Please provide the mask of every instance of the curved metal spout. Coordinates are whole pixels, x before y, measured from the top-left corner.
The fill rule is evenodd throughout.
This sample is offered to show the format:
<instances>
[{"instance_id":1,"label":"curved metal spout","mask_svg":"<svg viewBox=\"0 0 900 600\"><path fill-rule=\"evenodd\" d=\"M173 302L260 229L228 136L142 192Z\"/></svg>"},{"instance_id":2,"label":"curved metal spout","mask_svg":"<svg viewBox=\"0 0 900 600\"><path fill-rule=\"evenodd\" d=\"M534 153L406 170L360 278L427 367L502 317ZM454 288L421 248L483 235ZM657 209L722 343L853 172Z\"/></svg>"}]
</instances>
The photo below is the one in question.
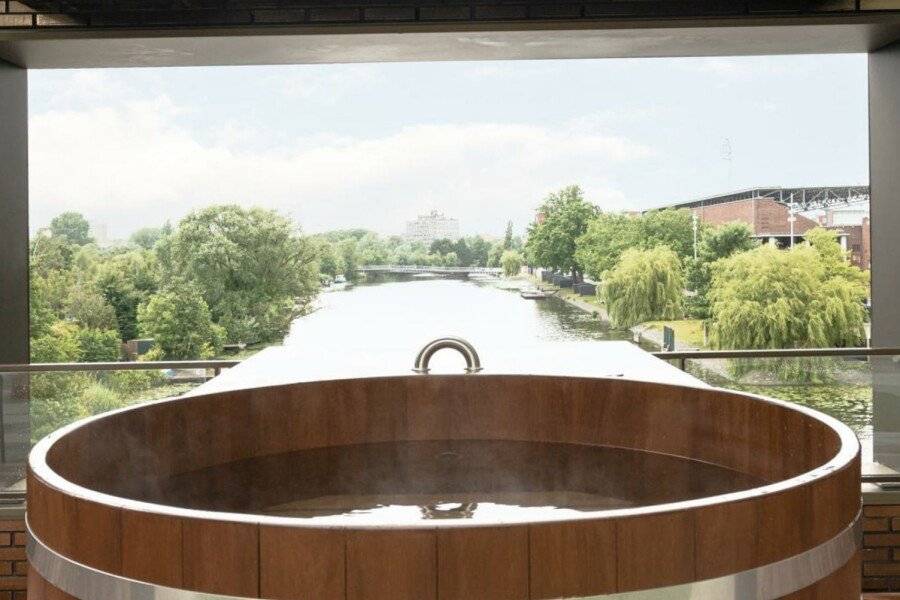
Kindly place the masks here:
<instances>
[{"instance_id":1,"label":"curved metal spout","mask_svg":"<svg viewBox=\"0 0 900 600\"><path fill-rule=\"evenodd\" d=\"M426 375L429 371L429 364L432 356L438 351L445 348L451 348L456 350L462 354L466 362L466 373L476 373L482 370L479 357L473 346L467 341L460 338L452 337L447 337L434 340L425 345L419 352L415 360L413 371Z\"/></svg>"}]
</instances>

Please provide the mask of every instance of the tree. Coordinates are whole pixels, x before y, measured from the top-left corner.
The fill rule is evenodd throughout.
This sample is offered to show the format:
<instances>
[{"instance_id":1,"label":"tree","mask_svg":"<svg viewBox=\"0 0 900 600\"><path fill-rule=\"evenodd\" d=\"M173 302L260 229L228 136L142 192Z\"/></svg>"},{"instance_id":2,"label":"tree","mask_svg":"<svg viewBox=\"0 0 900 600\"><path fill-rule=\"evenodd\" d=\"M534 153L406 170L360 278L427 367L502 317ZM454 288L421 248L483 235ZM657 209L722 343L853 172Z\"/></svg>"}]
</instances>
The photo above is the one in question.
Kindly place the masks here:
<instances>
[{"instance_id":1,"label":"tree","mask_svg":"<svg viewBox=\"0 0 900 600\"><path fill-rule=\"evenodd\" d=\"M133 245L146 250L152 249L159 240L165 236L171 233L171 226L167 224L163 227L148 227L142 228L134 232L129 238L129 242Z\"/></svg>"},{"instance_id":2,"label":"tree","mask_svg":"<svg viewBox=\"0 0 900 600\"><path fill-rule=\"evenodd\" d=\"M454 267L459 266L459 259L456 253L452 251L445 254L441 257L441 262L442 266L449 267Z\"/></svg>"},{"instance_id":3,"label":"tree","mask_svg":"<svg viewBox=\"0 0 900 600\"><path fill-rule=\"evenodd\" d=\"M79 246L88 244L94 241L90 234L90 227L89 223L83 215L77 212L65 212L52 219L50 226L50 230L54 237L60 237L66 239L69 243Z\"/></svg>"},{"instance_id":4,"label":"tree","mask_svg":"<svg viewBox=\"0 0 900 600\"><path fill-rule=\"evenodd\" d=\"M339 250L341 261L341 271L348 280L355 281L357 277L359 262L357 251L357 244L355 239L348 238L341 241L339 245Z\"/></svg>"},{"instance_id":5,"label":"tree","mask_svg":"<svg viewBox=\"0 0 900 600\"><path fill-rule=\"evenodd\" d=\"M66 316L86 328L105 330L118 328L118 324L115 311L105 298L91 284L81 283L73 287L67 301Z\"/></svg>"},{"instance_id":6,"label":"tree","mask_svg":"<svg viewBox=\"0 0 900 600\"><path fill-rule=\"evenodd\" d=\"M75 334L80 350L80 360L86 362L109 362L118 360L121 356L121 341L116 330L104 330L92 328L78 328Z\"/></svg>"},{"instance_id":7,"label":"tree","mask_svg":"<svg viewBox=\"0 0 900 600\"><path fill-rule=\"evenodd\" d=\"M317 254L314 246L308 239L298 235L297 228L292 222L275 211L258 208L245 209L234 204L210 207L191 213L181 221L172 236L168 256L164 265L165 280L172 281L182 277L196 284L210 310L214 321L225 328L229 341L241 341L250 343L279 340L286 334L293 319L306 311L318 291Z\"/></svg>"},{"instance_id":8,"label":"tree","mask_svg":"<svg viewBox=\"0 0 900 600\"><path fill-rule=\"evenodd\" d=\"M470 260L468 266L479 267L486 267L488 261L489 253L491 249L491 244L486 240L479 236L473 236L468 239L468 246L470 253Z\"/></svg>"},{"instance_id":9,"label":"tree","mask_svg":"<svg viewBox=\"0 0 900 600\"><path fill-rule=\"evenodd\" d=\"M66 237L53 236L48 229L42 229L32 238L30 248L30 270L32 274L46 277L53 273L67 271L70 267L75 248Z\"/></svg>"},{"instance_id":10,"label":"tree","mask_svg":"<svg viewBox=\"0 0 900 600\"><path fill-rule=\"evenodd\" d=\"M538 210L542 217L529 228L526 248L529 258L539 266L572 273L575 280L579 279L584 269L583 265L576 255L576 240L587 231L588 224L598 213L597 208L584 200L582 189L577 186L570 186L549 195Z\"/></svg>"},{"instance_id":11,"label":"tree","mask_svg":"<svg viewBox=\"0 0 900 600\"><path fill-rule=\"evenodd\" d=\"M487 267L495 268L501 266L501 262L502 256L505 250L502 243L496 243L491 246L486 264Z\"/></svg>"},{"instance_id":12,"label":"tree","mask_svg":"<svg viewBox=\"0 0 900 600\"><path fill-rule=\"evenodd\" d=\"M455 245L450 239L439 239L434 241L433 241L429 249L429 253L442 256L455 251Z\"/></svg>"},{"instance_id":13,"label":"tree","mask_svg":"<svg viewBox=\"0 0 900 600\"><path fill-rule=\"evenodd\" d=\"M220 352L223 344L224 332L221 327L213 323L210 311L202 295L196 285L181 282L177 282L153 295L146 304L142 304L138 310L138 322L142 335L153 338L167 359L193 359L208 358Z\"/></svg>"},{"instance_id":14,"label":"tree","mask_svg":"<svg viewBox=\"0 0 900 600\"><path fill-rule=\"evenodd\" d=\"M155 253L148 251L134 250L107 258L98 270L95 285L107 302L114 310L119 334L122 340L127 341L138 337L137 312L138 306L146 301L159 288L161 275Z\"/></svg>"},{"instance_id":15,"label":"tree","mask_svg":"<svg viewBox=\"0 0 900 600\"><path fill-rule=\"evenodd\" d=\"M615 267L622 253L629 248L640 246L639 229L637 224L638 218L619 213L599 213L595 218L591 220L585 233L576 240L576 258L584 265L585 271L590 277L596 280L601 280L605 272Z\"/></svg>"},{"instance_id":16,"label":"tree","mask_svg":"<svg viewBox=\"0 0 900 600\"><path fill-rule=\"evenodd\" d=\"M636 221L637 227L637 237L643 248L653 248L659 246L665 246L671 249L683 260L693 255L694 226L692 212L686 209L666 209L647 212ZM701 235L700 230L701 226L698 222L698 240Z\"/></svg>"},{"instance_id":17,"label":"tree","mask_svg":"<svg viewBox=\"0 0 900 600\"><path fill-rule=\"evenodd\" d=\"M682 317L683 279L680 261L676 253L663 245L649 250L629 249L623 253L617 266L609 272L602 285L602 296L613 324L618 327L630 327L645 321L667 319L676 319Z\"/></svg>"},{"instance_id":18,"label":"tree","mask_svg":"<svg viewBox=\"0 0 900 600\"><path fill-rule=\"evenodd\" d=\"M721 226L717 228L705 231L698 247L698 256L696 260L692 257L686 261L686 280L687 288L695 293L687 302L688 312L694 317L704 319L709 318L709 304L708 295L711 282L713 265L716 261L730 256L736 253L748 251L758 244L752 236L752 231L749 226L741 222L733 222Z\"/></svg>"},{"instance_id":19,"label":"tree","mask_svg":"<svg viewBox=\"0 0 900 600\"><path fill-rule=\"evenodd\" d=\"M465 238L459 238L454 245L453 251L456 253L458 266L467 267L472 265L473 259L473 253Z\"/></svg>"},{"instance_id":20,"label":"tree","mask_svg":"<svg viewBox=\"0 0 900 600\"><path fill-rule=\"evenodd\" d=\"M514 239L513 229L513 225L512 221L508 221L506 227L502 249L507 250L513 249Z\"/></svg>"},{"instance_id":21,"label":"tree","mask_svg":"<svg viewBox=\"0 0 900 600\"><path fill-rule=\"evenodd\" d=\"M790 250L779 250L769 245L733 255L714 264L710 294L713 339L717 346L728 349L737 348L758 349L856 346L864 341L866 312L863 303L867 296L866 276L862 271L840 260L832 262L834 254L821 237L815 240L825 249L808 244L799 245Z\"/></svg>"},{"instance_id":22,"label":"tree","mask_svg":"<svg viewBox=\"0 0 900 600\"><path fill-rule=\"evenodd\" d=\"M508 277L516 275L520 272L523 262L521 254L513 250L506 250L503 254L500 261L503 269L504 275Z\"/></svg>"},{"instance_id":23,"label":"tree","mask_svg":"<svg viewBox=\"0 0 900 600\"><path fill-rule=\"evenodd\" d=\"M317 251L320 273L324 274L333 279L338 274L341 264L340 258L334 246L329 242L323 239L319 239L317 246Z\"/></svg>"},{"instance_id":24,"label":"tree","mask_svg":"<svg viewBox=\"0 0 900 600\"><path fill-rule=\"evenodd\" d=\"M30 279L30 287L29 308L30 334L32 338L37 338L49 333L50 328L57 319L57 317L47 297L46 281L40 276L32 275Z\"/></svg>"}]
</instances>

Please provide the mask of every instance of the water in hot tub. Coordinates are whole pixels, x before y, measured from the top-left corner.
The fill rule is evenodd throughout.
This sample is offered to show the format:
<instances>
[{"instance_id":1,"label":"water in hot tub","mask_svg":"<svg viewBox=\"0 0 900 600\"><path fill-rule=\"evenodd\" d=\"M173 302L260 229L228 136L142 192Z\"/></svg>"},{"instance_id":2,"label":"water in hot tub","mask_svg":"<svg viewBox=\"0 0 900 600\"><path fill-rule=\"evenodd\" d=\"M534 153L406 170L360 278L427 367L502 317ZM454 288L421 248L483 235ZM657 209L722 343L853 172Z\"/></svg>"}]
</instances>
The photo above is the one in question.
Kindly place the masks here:
<instances>
[{"instance_id":1,"label":"water in hot tub","mask_svg":"<svg viewBox=\"0 0 900 600\"><path fill-rule=\"evenodd\" d=\"M762 485L765 481L716 465L663 454L617 448L571 444L486 440L396 442L350 445L313 449L234 462L159 480L145 500L196 509L302 518L322 524L402 524L426 520L465 519L476 522L511 522L687 500L743 490Z\"/></svg>"}]
</instances>

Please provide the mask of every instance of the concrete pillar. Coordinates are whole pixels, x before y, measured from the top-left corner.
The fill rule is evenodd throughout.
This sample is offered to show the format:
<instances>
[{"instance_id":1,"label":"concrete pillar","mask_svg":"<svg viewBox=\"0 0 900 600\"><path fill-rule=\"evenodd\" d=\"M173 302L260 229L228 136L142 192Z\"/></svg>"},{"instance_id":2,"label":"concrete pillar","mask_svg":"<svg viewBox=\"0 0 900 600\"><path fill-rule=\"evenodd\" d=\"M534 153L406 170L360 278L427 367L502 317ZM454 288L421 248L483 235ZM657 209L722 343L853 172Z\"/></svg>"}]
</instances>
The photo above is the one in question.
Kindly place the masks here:
<instances>
[{"instance_id":1,"label":"concrete pillar","mask_svg":"<svg viewBox=\"0 0 900 600\"><path fill-rule=\"evenodd\" d=\"M900 171L897 167L900 154L900 43L895 43L869 54L869 95L870 157L872 273L872 344L876 346L900 346L900 248ZM872 360L874 380L874 450L876 461L900 469L900 366L889 359Z\"/></svg>"},{"instance_id":2,"label":"concrete pillar","mask_svg":"<svg viewBox=\"0 0 900 600\"><path fill-rule=\"evenodd\" d=\"M27 70L0 60L0 363L29 363L29 253L28 228ZM23 461L27 452L29 432L27 394L27 376L2 375L0 381L0 461L6 463Z\"/></svg>"}]
</instances>

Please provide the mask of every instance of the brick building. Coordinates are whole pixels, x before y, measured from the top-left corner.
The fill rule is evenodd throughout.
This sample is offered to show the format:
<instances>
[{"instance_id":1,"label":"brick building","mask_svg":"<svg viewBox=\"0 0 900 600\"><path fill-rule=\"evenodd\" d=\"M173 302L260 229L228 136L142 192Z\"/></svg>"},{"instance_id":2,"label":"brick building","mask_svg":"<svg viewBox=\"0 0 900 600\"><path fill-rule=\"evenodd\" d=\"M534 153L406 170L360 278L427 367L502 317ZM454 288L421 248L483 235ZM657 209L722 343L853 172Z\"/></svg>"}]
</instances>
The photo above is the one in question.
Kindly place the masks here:
<instances>
[{"instance_id":1,"label":"brick building","mask_svg":"<svg viewBox=\"0 0 900 600\"><path fill-rule=\"evenodd\" d=\"M688 208L703 222L715 226L737 221L745 223L750 227L755 238L764 243L771 243L780 248L791 247L791 211L788 204L767 195L710 202L701 201L675 205L669 208ZM850 262L863 269L870 269L870 250L869 221L866 210L854 209L849 211L829 209L818 221L800 214L795 214L793 231L794 243L803 241L803 235L812 228L819 226L835 231L843 248L850 253Z\"/></svg>"},{"instance_id":2,"label":"brick building","mask_svg":"<svg viewBox=\"0 0 900 600\"><path fill-rule=\"evenodd\" d=\"M738 220L749 225L755 237L765 243L774 243L781 247L790 247L791 228L789 207L770 198L754 198L718 204L697 206L691 209L703 222L713 225L720 225ZM819 225L816 221L798 214L795 217L793 232L796 241L801 241L804 233Z\"/></svg>"}]
</instances>

